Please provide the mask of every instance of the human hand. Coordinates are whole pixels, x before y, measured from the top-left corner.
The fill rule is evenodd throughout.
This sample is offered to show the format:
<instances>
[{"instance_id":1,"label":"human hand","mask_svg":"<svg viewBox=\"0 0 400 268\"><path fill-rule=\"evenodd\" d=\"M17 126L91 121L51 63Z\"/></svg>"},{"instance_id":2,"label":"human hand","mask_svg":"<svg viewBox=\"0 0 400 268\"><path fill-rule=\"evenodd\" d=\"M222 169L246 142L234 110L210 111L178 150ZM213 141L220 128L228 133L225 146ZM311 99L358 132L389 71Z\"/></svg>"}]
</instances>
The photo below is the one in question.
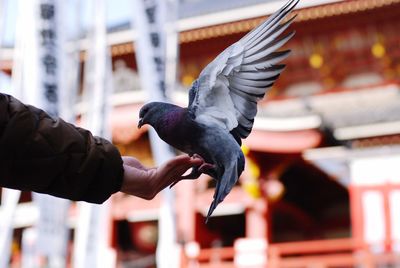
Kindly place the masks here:
<instances>
[{"instance_id":1,"label":"human hand","mask_svg":"<svg viewBox=\"0 0 400 268\"><path fill-rule=\"evenodd\" d=\"M147 168L140 163L137 159L133 157L123 156L124 176L121 191L127 194L137 196L149 200L153 199L159 192L168 186L186 178L183 175L187 170L193 167L199 166L203 163L203 159L191 157L187 155L181 155L173 158L157 168Z\"/></svg>"}]
</instances>

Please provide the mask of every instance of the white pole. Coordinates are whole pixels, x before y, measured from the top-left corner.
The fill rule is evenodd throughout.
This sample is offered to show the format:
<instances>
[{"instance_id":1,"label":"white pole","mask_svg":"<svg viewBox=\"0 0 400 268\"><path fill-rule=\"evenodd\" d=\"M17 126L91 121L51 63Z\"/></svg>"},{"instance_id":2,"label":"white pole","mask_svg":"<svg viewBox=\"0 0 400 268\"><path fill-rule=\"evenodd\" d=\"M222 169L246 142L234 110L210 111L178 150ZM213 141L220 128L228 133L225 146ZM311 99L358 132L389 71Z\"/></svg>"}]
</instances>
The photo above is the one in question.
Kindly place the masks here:
<instances>
[{"instance_id":1,"label":"white pole","mask_svg":"<svg viewBox=\"0 0 400 268\"><path fill-rule=\"evenodd\" d=\"M12 94L11 87L11 79L8 78L10 77L1 70L4 68L3 61L3 51L4 47L2 46L4 45L5 29L7 28L6 17L7 12L8 1L4 0L0 0L0 92L8 94Z\"/></svg>"},{"instance_id":2,"label":"white pole","mask_svg":"<svg viewBox=\"0 0 400 268\"><path fill-rule=\"evenodd\" d=\"M2 190L1 211L0 232L0 268L4 268L9 267L13 227L13 221L15 212L20 196L20 191L4 188ZM26 9L22 9L22 0L19 0L17 7L17 15L16 36L14 52L13 73L12 80L13 90L20 89L22 76L21 67L22 64L20 55L23 53L21 45L23 41L22 35L22 31L26 18L25 13ZM18 90L19 94L14 94L19 98L22 91Z\"/></svg>"},{"instance_id":3,"label":"white pole","mask_svg":"<svg viewBox=\"0 0 400 268\"><path fill-rule=\"evenodd\" d=\"M148 100L155 101L168 101L166 97L165 80L165 45L166 35L164 26L165 26L167 14L166 2L159 0L152 1L134 0L135 5L134 8L135 12L133 20L135 26L138 33L138 37L135 45L137 49L136 56L142 86L146 91L148 96ZM161 204L159 218L159 238L156 257L157 259L157 267L164 268L177 267L176 242L176 230L174 206L175 202L174 191L168 188L162 191L163 201ZM151 147L156 164L160 165L175 156L170 147L159 138L152 128L149 132Z\"/></svg>"},{"instance_id":4,"label":"white pole","mask_svg":"<svg viewBox=\"0 0 400 268\"><path fill-rule=\"evenodd\" d=\"M60 59L60 73L64 75L60 75L60 101L60 115L66 122L75 123L76 119L75 106L80 84L79 76L80 72L80 60L79 56L80 54L78 37L74 36L67 46L68 38L65 29L64 32L60 37L60 42L59 47L61 52ZM77 1L60 1L58 4L60 9L65 10L69 6L73 6L75 11L72 16L60 16L59 18L60 24L63 29L67 28L67 22L72 23L79 33L81 29L80 25L79 6Z\"/></svg>"},{"instance_id":5,"label":"white pole","mask_svg":"<svg viewBox=\"0 0 400 268\"><path fill-rule=\"evenodd\" d=\"M106 12L104 0L91 1L94 25L91 30L90 35L90 44L85 65L84 93L89 97L85 99L89 108L88 112L83 118L83 122L84 126L91 130L94 135L100 136L109 139L111 138L110 132L107 125L110 106L109 98L112 93L110 85L111 68L106 38L106 27L105 20ZM79 202L79 215L75 239L74 250L74 268L99 267L115 267L115 259L110 261L113 257L112 251L109 246L110 238L110 204L107 200L103 205L96 205L83 202Z\"/></svg>"},{"instance_id":6,"label":"white pole","mask_svg":"<svg viewBox=\"0 0 400 268\"><path fill-rule=\"evenodd\" d=\"M9 262L10 258L12 237L13 229L13 221L16 207L18 203L20 195L20 191L13 190L9 189L3 189L2 194L1 218L0 225L0 268L5 268L9 267Z\"/></svg>"},{"instance_id":7,"label":"white pole","mask_svg":"<svg viewBox=\"0 0 400 268\"><path fill-rule=\"evenodd\" d=\"M33 268L40 267L40 261L37 257L37 246L36 248L37 240L37 229L33 227L31 227L23 230L22 235L21 247L23 254L22 253L21 263L21 267L28 268Z\"/></svg>"},{"instance_id":8,"label":"white pole","mask_svg":"<svg viewBox=\"0 0 400 268\"><path fill-rule=\"evenodd\" d=\"M164 201L161 206L159 225L159 242L158 240L156 259L158 267L162 268L175 267L179 267L180 253L176 235L177 233L176 227L175 196L174 191L168 188L162 192ZM179 1L175 0L157 0L161 10L160 15L160 23L165 26L162 29L165 41L165 55L164 59L165 69L165 76L166 94L171 95L176 86L178 54L178 35L176 22L178 18L178 7ZM161 141L157 136L156 138L160 143ZM164 155L170 158L171 154L169 155ZM162 160L166 161L167 159Z\"/></svg>"},{"instance_id":9,"label":"white pole","mask_svg":"<svg viewBox=\"0 0 400 268\"><path fill-rule=\"evenodd\" d=\"M2 66L2 51L4 39L5 25L6 17L6 13L5 11L7 7L7 1L4 0L0 0L0 67L3 67ZM1 68L0 69L1 72Z\"/></svg>"},{"instance_id":10,"label":"white pole","mask_svg":"<svg viewBox=\"0 0 400 268\"><path fill-rule=\"evenodd\" d=\"M7 2L4 0L0 0L0 41L0 46L4 45L3 44L3 37L5 21L5 11Z\"/></svg>"}]
</instances>

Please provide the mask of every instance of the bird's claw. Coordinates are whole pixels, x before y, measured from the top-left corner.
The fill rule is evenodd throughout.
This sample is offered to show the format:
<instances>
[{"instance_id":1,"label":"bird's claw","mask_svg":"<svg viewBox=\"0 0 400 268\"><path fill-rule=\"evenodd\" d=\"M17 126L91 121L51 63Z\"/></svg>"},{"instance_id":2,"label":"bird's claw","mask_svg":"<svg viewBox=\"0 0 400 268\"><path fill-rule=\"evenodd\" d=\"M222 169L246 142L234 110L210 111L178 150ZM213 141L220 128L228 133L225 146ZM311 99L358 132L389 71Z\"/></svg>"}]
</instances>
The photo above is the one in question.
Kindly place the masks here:
<instances>
[{"instance_id":1,"label":"bird's claw","mask_svg":"<svg viewBox=\"0 0 400 268\"><path fill-rule=\"evenodd\" d=\"M171 184L170 187L171 188L176 185L179 181L184 180L194 180L198 178L199 178L202 173L209 174L210 172L211 171L216 169L216 165L208 163L206 163L202 157L200 155L196 154L192 154L191 157L200 159L204 162L198 167L193 167L191 173L185 176L182 176L182 177Z\"/></svg>"},{"instance_id":2,"label":"bird's claw","mask_svg":"<svg viewBox=\"0 0 400 268\"><path fill-rule=\"evenodd\" d=\"M205 162L203 158L204 157L202 157L199 155L195 153L194 154L190 154L190 157L194 158L195 160L196 158L202 160L204 162Z\"/></svg>"},{"instance_id":3,"label":"bird's claw","mask_svg":"<svg viewBox=\"0 0 400 268\"><path fill-rule=\"evenodd\" d=\"M199 167L193 167L191 173L185 176L183 176L178 180L174 182L170 185L170 189L171 188L179 182L179 181L184 180L194 180L198 178L199 178L202 173L202 172L199 171Z\"/></svg>"},{"instance_id":4,"label":"bird's claw","mask_svg":"<svg viewBox=\"0 0 400 268\"><path fill-rule=\"evenodd\" d=\"M200 155L196 154L192 154L191 157L195 158L200 159L203 161L203 164L198 167L199 172L202 173L206 173L207 171L214 170L216 169L216 165L215 164L211 164L206 162L205 161Z\"/></svg>"},{"instance_id":5,"label":"bird's claw","mask_svg":"<svg viewBox=\"0 0 400 268\"><path fill-rule=\"evenodd\" d=\"M191 173L187 175L183 176L182 175L182 180L194 180L200 177L201 173L199 169L199 167L193 167Z\"/></svg>"},{"instance_id":6,"label":"bird's claw","mask_svg":"<svg viewBox=\"0 0 400 268\"><path fill-rule=\"evenodd\" d=\"M214 164L206 163L204 163L198 168L199 172L204 173L208 172L206 171L214 170L216 169L216 165Z\"/></svg>"}]
</instances>

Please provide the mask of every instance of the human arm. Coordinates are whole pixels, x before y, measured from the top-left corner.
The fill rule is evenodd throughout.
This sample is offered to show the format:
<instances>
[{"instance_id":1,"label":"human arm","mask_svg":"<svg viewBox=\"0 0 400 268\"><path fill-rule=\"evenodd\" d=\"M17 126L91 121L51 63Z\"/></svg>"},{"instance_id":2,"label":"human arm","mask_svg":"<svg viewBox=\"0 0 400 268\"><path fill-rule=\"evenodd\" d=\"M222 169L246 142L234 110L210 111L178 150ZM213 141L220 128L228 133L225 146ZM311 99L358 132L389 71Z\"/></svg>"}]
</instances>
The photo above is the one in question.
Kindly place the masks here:
<instances>
[{"instance_id":1,"label":"human arm","mask_svg":"<svg viewBox=\"0 0 400 268\"><path fill-rule=\"evenodd\" d=\"M73 200L80 200L95 203L102 203L121 188L123 176L123 168L121 156L116 147L106 140L92 135L89 131L75 126L66 122L59 118L53 118L43 111L32 106L26 105L9 95L0 94L0 186L16 189L39 192Z\"/></svg>"},{"instance_id":2,"label":"human arm","mask_svg":"<svg viewBox=\"0 0 400 268\"><path fill-rule=\"evenodd\" d=\"M180 155L170 160L156 168L146 168L136 159L132 157L123 156L124 168L124 177L121 189L121 191L127 194L134 195L149 200L153 198L162 190L168 186L185 178L183 175L186 171L192 167L201 165L204 161L200 158L190 157L187 155Z\"/></svg>"},{"instance_id":3,"label":"human arm","mask_svg":"<svg viewBox=\"0 0 400 268\"><path fill-rule=\"evenodd\" d=\"M75 126L66 122L59 118L53 118L43 111L32 106L26 105L9 95L0 94L0 187L39 192L77 201L85 201L93 203L101 203L108 199L113 193L120 191L146 199L151 199L160 191L172 183L180 180L183 173L190 168L202 164L201 160L184 155L173 158L157 168L146 168L139 161L132 157L121 157L117 148L105 139L95 137L87 130Z\"/></svg>"}]
</instances>

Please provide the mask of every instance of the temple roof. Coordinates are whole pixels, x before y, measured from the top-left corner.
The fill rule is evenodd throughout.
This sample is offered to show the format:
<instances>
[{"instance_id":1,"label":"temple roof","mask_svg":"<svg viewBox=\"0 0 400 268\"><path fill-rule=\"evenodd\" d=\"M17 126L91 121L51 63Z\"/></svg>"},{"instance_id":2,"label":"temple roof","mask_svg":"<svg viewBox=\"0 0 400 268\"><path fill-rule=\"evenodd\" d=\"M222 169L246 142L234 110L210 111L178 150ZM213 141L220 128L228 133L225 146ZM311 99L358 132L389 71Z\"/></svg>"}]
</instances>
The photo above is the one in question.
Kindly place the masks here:
<instances>
[{"instance_id":1,"label":"temple roof","mask_svg":"<svg viewBox=\"0 0 400 268\"><path fill-rule=\"evenodd\" d=\"M330 128L334 133L335 138L342 140L375 136L396 134L400 132L400 87L396 84L384 84L372 87L347 91L346 90L305 97L282 100L270 101L263 105L259 112L259 116L261 120L255 127L273 131L290 131L326 127Z\"/></svg>"}]
</instances>

